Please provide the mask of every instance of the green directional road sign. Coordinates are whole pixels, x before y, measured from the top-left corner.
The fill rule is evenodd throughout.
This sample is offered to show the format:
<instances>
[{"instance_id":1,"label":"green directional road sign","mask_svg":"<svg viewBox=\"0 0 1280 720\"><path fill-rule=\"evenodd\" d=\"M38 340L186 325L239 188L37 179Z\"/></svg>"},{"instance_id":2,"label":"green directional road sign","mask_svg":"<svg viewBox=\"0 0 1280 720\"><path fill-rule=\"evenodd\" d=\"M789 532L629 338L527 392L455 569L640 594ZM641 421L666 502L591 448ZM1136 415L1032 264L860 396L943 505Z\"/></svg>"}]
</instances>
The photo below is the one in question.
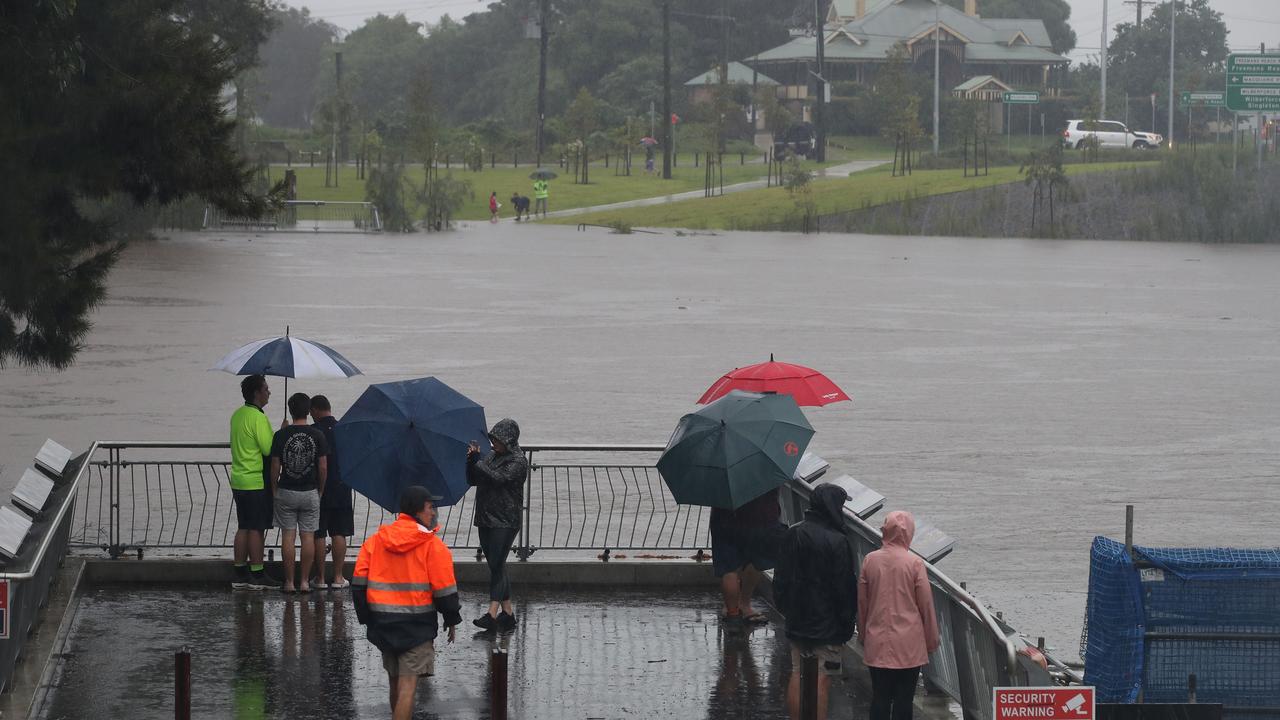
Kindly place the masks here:
<instances>
[{"instance_id":1,"label":"green directional road sign","mask_svg":"<svg viewBox=\"0 0 1280 720\"><path fill-rule=\"evenodd\" d=\"M1229 110L1237 112L1280 112L1280 55L1242 54L1233 54L1228 56L1227 71L1226 106Z\"/></svg>"},{"instance_id":2,"label":"green directional road sign","mask_svg":"<svg viewBox=\"0 0 1280 720\"><path fill-rule=\"evenodd\" d=\"M1015 91L1013 92L1004 92L1002 96L1004 104L1038 104L1040 101L1039 92L1033 91L1020 92Z\"/></svg>"},{"instance_id":3,"label":"green directional road sign","mask_svg":"<svg viewBox=\"0 0 1280 720\"><path fill-rule=\"evenodd\" d=\"M1225 93L1214 91L1185 91L1180 94L1180 104L1184 109L1191 106L1206 107L1225 107Z\"/></svg>"}]
</instances>

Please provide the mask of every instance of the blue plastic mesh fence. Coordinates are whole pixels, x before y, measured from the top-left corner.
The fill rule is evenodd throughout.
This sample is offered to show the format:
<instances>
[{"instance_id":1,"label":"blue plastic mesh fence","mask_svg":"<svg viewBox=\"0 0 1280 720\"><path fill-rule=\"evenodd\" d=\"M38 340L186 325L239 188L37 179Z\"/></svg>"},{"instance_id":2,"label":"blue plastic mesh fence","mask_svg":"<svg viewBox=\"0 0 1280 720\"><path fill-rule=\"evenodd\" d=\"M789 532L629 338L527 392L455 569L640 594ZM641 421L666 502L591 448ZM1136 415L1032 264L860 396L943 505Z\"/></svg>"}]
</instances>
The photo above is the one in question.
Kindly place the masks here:
<instances>
[{"instance_id":1,"label":"blue plastic mesh fence","mask_svg":"<svg viewBox=\"0 0 1280 720\"><path fill-rule=\"evenodd\" d=\"M1083 654L1086 662L1086 681L1098 687L1098 701L1135 702L1140 689L1145 702L1186 702L1188 675L1197 675L1198 700L1240 708L1280 708L1280 550L1206 549L1164 549L1135 547L1136 562L1126 554L1123 544L1099 536L1093 543ZM1248 717L1280 717L1280 713L1254 713Z\"/></svg>"}]
</instances>

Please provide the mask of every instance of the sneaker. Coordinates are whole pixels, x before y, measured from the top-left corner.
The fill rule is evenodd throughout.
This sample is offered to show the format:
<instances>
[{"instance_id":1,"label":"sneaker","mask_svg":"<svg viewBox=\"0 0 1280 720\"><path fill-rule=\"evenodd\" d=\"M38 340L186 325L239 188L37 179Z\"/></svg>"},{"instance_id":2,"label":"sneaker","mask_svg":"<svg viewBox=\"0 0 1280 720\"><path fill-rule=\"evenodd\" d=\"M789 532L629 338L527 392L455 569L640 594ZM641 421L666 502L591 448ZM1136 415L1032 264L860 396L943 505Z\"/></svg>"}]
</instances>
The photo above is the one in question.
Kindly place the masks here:
<instances>
[{"instance_id":1,"label":"sneaker","mask_svg":"<svg viewBox=\"0 0 1280 720\"><path fill-rule=\"evenodd\" d=\"M487 613L472 621L474 625L486 631L492 631L496 629L499 621Z\"/></svg>"},{"instance_id":2,"label":"sneaker","mask_svg":"<svg viewBox=\"0 0 1280 720\"><path fill-rule=\"evenodd\" d=\"M517 620L514 615L509 614L504 611L499 616L497 620L497 626L500 632L510 632L514 630L517 625Z\"/></svg>"},{"instance_id":3,"label":"sneaker","mask_svg":"<svg viewBox=\"0 0 1280 720\"><path fill-rule=\"evenodd\" d=\"M250 571L247 587L250 589L261 590L281 589L282 583L266 575L265 571Z\"/></svg>"},{"instance_id":4,"label":"sneaker","mask_svg":"<svg viewBox=\"0 0 1280 720\"><path fill-rule=\"evenodd\" d=\"M246 565L233 566L233 579L231 585L233 589L247 589L249 586L249 571Z\"/></svg>"}]
</instances>

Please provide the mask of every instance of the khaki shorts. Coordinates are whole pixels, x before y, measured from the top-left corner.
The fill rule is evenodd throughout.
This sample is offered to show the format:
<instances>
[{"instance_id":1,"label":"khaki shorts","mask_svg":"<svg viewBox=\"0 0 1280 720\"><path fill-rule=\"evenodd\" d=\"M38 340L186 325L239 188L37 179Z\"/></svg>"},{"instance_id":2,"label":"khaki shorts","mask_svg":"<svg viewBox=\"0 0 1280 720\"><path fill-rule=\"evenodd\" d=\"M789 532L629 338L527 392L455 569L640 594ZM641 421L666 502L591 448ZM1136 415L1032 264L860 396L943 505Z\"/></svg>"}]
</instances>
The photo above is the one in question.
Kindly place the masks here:
<instances>
[{"instance_id":1,"label":"khaki shorts","mask_svg":"<svg viewBox=\"0 0 1280 720\"><path fill-rule=\"evenodd\" d=\"M382 655L384 668L389 676L398 677L404 675L429 676L434 675L434 662L435 658L434 641L428 641L405 652L396 654L383 651Z\"/></svg>"},{"instance_id":2,"label":"khaki shorts","mask_svg":"<svg viewBox=\"0 0 1280 720\"><path fill-rule=\"evenodd\" d=\"M793 671L799 673L801 666L801 653L806 652L811 652L817 656L819 670L824 674L834 676L842 676L842 653L843 647L839 645L821 645L791 641L791 659Z\"/></svg>"}]
</instances>

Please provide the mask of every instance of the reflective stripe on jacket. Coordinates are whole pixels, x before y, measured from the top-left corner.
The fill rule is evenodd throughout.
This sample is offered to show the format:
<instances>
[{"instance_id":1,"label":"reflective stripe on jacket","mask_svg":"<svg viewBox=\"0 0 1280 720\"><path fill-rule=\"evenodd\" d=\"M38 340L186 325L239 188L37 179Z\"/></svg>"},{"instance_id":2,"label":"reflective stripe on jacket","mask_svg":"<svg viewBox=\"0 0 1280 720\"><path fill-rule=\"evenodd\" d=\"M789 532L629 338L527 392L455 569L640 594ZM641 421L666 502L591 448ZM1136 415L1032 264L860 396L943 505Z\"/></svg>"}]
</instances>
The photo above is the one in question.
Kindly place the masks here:
<instances>
[{"instance_id":1,"label":"reflective stripe on jacket","mask_svg":"<svg viewBox=\"0 0 1280 720\"><path fill-rule=\"evenodd\" d=\"M393 523L380 527L377 533L363 543L352 578L352 592L358 619L367 626L367 638L381 650L396 653L404 652L435 638L438 632L438 614L443 614L446 626L455 625L462 621L451 552L435 532L421 525L411 516L402 513Z\"/></svg>"}]
</instances>

